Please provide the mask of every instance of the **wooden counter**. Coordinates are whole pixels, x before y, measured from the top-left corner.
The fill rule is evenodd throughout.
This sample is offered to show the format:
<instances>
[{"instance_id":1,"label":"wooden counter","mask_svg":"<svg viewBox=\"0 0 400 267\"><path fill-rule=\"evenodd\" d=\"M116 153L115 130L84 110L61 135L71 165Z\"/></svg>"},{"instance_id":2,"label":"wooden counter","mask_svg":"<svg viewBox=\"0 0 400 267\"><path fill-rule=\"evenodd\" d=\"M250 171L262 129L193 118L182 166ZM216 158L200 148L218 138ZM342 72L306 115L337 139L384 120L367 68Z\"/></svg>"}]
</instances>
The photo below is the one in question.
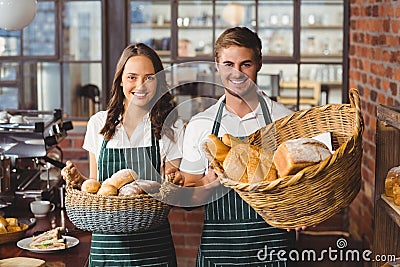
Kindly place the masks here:
<instances>
[{"instance_id":1,"label":"wooden counter","mask_svg":"<svg viewBox=\"0 0 400 267\"><path fill-rule=\"evenodd\" d=\"M45 218L36 219L35 224L30 227L26 233L26 237L30 237L35 231L45 231L57 227L65 227L70 231L68 235L78 238L80 242L77 246L62 251L51 253L35 253L21 249L15 244L18 242L13 242L0 245L0 259L15 257L24 257L37 258L46 261L46 266L69 267L82 267L87 266L87 263L90 249L91 233L89 232L79 230L69 221L65 210L61 209L57 209ZM5 212L5 217L29 218L33 217L28 208L23 209L10 206L0 211Z\"/></svg>"}]
</instances>

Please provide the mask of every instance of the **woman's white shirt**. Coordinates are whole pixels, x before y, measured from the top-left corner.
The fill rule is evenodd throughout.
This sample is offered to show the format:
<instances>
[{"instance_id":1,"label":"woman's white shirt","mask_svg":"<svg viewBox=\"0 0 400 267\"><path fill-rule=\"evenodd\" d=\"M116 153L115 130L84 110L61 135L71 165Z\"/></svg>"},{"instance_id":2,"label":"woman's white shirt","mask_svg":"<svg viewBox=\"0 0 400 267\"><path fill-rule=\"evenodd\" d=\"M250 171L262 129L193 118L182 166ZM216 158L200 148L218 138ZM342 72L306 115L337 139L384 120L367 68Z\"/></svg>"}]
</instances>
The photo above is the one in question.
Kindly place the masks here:
<instances>
[{"instance_id":1,"label":"woman's white shirt","mask_svg":"<svg viewBox=\"0 0 400 267\"><path fill-rule=\"evenodd\" d=\"M130 138L129 139L122 124L120 124L116 127L116 131L112 139L108 141L106 148L118 148L141 147L151 146L151 126L149 112L143 118L143 120L135 129ZM83 145L83 148L88 151L94 153L97 162L99 157L101 146L104 139L104 136L99 133L105 124L107 116L107 111L100 111L93 115L89 120L87 124L87 128ZM182 150L184 130L184 125L182 120L178 119L172 128L174 133L174 141L170 140L167 136L163 135L159 141L160 149L160 155L162 163L182 158Z\"/></svg>"}]
</instances>

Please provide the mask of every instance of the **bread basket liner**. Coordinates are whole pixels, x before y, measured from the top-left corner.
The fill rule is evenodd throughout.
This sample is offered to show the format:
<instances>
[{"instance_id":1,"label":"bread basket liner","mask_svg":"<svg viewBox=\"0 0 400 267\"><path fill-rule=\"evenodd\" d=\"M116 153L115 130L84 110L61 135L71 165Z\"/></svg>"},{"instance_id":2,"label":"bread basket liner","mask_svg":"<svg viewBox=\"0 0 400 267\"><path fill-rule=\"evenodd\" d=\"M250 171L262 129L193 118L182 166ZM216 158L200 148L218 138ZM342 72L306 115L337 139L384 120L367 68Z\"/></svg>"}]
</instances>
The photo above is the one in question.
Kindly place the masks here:
<instances>
[{"instance_id":1,"label":"bread basket liner","mask_svg":"<svg viewBox=\"0 0 400 267\"><path fill-rule=\"evenodd\" d=\"M358 194L361 186L361 171L363 120L361 111L359 95L357 89L350 89L349 93L350 99L350 104L329 104L315 107L295 112L268 125L255 132L247 138L247 142L259 146L263 145L270 149L275 150L278 145L287 140L299 138L312 137L325 132L331 132L335 150L333 154L321 162L303 169L296 174L284 177L271 181L264 181L256 184L242 183L233 180L228 177L221 167L222 163L215 160L208 149L203 145L204 152L214 168L222 184L235 190L243 200L249 204L267 223L275 227L285 229L291 229L299 227L316 225L332 217L350 204Z\"/></svg>"},{"instance_id":2,"label":"bread basket liner","mask_svg":"<svg viewBox=\"0 0 400 267\"><path fill-rule=\"evenodd\" d=\"M27 224L20 223L21 231L12 232L4 233L0 234L0 244L6 244L4 243L14 242L19 240L26 236L26 231L27 231L29 227Z\"/></svg>"},{"instance_id":3,"label":"bread basket liner","mask_svg":"<svg viewBox=\"0 0 400 267\"><path fill-rule=\"evenodd\" d=\"M145 193L135 196L105 196L84 192L74 188L67 182L65 204L67 214L71 222L80 229L94 232L107 233L119 233L140 232L156 228L167 222L169 212L172 207L160 200L166 199L169 193L168 189L165 182L161 184L160 192L150 195Z\"/></svg>"}]
</instances>

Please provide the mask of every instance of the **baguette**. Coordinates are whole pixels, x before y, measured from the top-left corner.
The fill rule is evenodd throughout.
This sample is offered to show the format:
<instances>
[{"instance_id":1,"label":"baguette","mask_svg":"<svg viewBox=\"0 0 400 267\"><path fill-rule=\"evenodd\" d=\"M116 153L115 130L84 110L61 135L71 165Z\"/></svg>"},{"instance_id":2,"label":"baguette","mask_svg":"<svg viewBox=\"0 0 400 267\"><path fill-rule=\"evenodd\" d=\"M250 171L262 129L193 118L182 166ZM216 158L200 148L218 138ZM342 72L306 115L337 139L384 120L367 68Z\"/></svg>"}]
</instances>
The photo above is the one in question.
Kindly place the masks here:
<instances>
[{"instance_id":1,"label":"baguette","mask_svg":"<svg viewBox=\"0 0 400 267\"><path fill-rule=\"evenodd\" d=\"M213 157L217 160L221 162L223 162L225 159L230 149L230 147L225 144L216 136L212 134L210 134L209 136L208 134L208 139L206 142L207 147Z\"/></svg>"}]
</instances>

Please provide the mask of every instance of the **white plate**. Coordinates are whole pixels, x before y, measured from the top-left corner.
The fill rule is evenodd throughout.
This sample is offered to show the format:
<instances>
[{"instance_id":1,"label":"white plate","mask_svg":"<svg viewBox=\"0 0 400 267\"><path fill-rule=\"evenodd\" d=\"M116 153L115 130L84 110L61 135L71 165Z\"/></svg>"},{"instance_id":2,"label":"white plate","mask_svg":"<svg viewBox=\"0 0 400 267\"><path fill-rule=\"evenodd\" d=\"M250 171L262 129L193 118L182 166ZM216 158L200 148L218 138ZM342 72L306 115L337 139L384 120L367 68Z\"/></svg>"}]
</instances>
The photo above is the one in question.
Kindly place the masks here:
<instances>
[{"instance_id":1,"label":"white plate","mask_svg":"<svg viewBox=\"0 0 400 267\"><path fill-rule=\"evenodd\" d=\"M17 246L22 249L28 250L32 252L41 253L50 253L59 251L64 249L57 248L47 249L33 249L29 247L29 245L32 241L32 237L30 237L21 240L17 242ZM66 238L66 249L73 247L79 244L79 239L69 236L63 236L63 238Z\"/></svg>"}]
</instances>

